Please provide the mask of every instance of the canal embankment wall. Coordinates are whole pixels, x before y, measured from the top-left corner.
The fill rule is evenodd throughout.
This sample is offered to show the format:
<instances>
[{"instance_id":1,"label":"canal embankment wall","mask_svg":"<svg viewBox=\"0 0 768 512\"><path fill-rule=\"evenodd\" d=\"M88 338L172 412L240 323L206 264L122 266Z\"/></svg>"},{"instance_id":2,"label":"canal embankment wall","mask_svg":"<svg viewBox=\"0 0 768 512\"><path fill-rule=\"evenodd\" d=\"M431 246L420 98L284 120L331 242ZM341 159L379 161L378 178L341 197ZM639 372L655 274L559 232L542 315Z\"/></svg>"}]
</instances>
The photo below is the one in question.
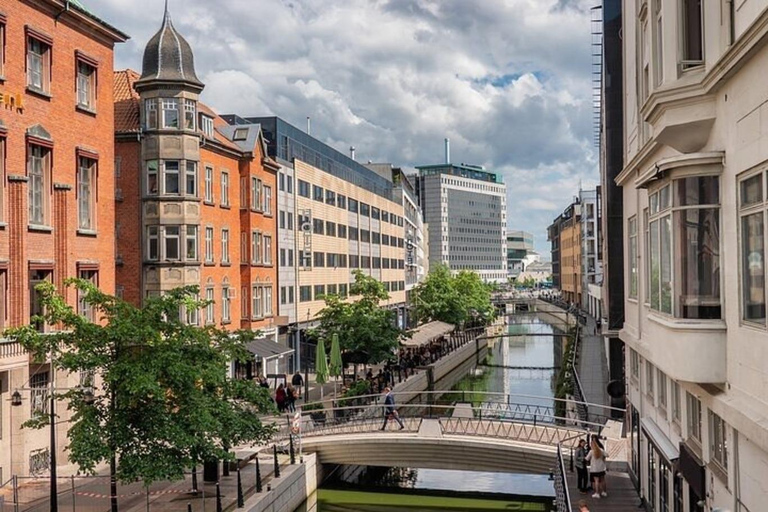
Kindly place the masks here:
<instances>
[{"instance_id":1,"label":"canal embankment wall","mask_svg":"<svg viewBox=\"0 0 768 512\"><path fill-rule=\"evenodd\" d=\"M281 477L272 479L266 492L257 494L248 499L241 510L249 512L293 512L317 490L321 468L320 468L315 454L303 454L303 463L287 466L281 470Z\"/></svg>"}]
</instances>

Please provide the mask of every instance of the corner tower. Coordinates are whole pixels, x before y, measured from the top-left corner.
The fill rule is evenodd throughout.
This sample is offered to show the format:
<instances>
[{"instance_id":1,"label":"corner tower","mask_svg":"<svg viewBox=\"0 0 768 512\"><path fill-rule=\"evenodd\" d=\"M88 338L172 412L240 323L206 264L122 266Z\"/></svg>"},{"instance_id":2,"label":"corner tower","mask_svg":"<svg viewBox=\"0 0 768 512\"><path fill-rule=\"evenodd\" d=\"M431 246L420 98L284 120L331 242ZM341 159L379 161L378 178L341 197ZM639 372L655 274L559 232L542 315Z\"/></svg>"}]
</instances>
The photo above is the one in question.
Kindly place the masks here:
<instances>
[{"instance_id":1,"label":"corner tower","mask_svg":"<svg viewBox=\"0 0 768 512\"><path fill-rule=\"evenodd\" d=\"M205 86L195 73L193 52L189 44L177 31L173 25L166 0L164 17L160 29L149 41L144 51L141 77L135 82L134 87L140 98L141 148L141 166L142 270L143 296L159 294L180 286L201 285L201 266L199 250L201 211L199 194L200 138L196 125L199 95Z\"/></svg>"}]
</instances>

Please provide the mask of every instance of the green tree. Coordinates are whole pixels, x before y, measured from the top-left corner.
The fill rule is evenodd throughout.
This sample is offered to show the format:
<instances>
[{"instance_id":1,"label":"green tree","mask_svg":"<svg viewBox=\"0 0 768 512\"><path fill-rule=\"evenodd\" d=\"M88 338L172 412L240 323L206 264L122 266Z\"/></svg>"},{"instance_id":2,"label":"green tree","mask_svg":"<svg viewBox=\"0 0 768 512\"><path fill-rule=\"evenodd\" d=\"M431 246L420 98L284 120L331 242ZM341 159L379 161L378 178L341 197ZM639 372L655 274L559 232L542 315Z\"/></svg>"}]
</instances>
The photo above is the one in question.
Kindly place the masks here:
<instances>
[{"instance_id":1,"label":"green tree","mask_svg":"<svg viewBox=\"0 0 768 512\"><path fill-rule=\"evenodd\" d=\"M462 271L454 276L446 265L438 265L432 269L426 278L414 290L412 294L412 301L417 317L425 321L436 320L458 325L462 325L471 320L489 321L493 318L494 310L491 300L491 287L482 281L477 273L469 271Z\"/></svg>"},{"instance_id":2,"label":"green tree","mask_svg":"<svg viewBox=\"0 0 768 512\"><path fill-rule=\"evenodd\" d=\"M388 300L389 296L382 283L357 269L354 273L355 281L350 288L350 296L358 299L353 301L346 301L335 295L325 296L325 308L318 314L319 326L313 334L321 342L330 342L334 333L338 335L341 349L345 352L358 354L368 364L375 364L390 358L404 332L396 326L396 312L381 307L381 302Z\"/></svg>"},{"instance_id":3,"label":"green tree","mask_svg":"<svg viewBox=\"0 0 768 512\"><path fill-rule=\"evenodd\" d=\"M182 479L184 471L213 459L232 459L228 446L267 441L274 429L259 422L259 414L272 410L268 394L253 382L229 379L227 368L231 362L251 358L244 344L255 335L251 332L230 333L212 326L196 327L181 321L181 313L206 306L197 297L197 287L182 288L149 300L141 309L102 292L85 280L70 280L67 286L73 286L99 317L99 323L92 323L71 308L50 282L37 286L45 313L29 326L9 330L6 334L18 340L37 357L51 355L54 366L69 373L94 374L98 384L93 403L85 403L83 389L72 390L56 398L68 400L73 413L69 433L68 458L84 472L93 473L98 465L110 461L112 475L124 482L142 480L147 484L155 481ZM40 334L33 325L41 321L59 327L53 334ZM43 426L47 420L37 416L27 426Z\"/></svg>"}]
</instances>

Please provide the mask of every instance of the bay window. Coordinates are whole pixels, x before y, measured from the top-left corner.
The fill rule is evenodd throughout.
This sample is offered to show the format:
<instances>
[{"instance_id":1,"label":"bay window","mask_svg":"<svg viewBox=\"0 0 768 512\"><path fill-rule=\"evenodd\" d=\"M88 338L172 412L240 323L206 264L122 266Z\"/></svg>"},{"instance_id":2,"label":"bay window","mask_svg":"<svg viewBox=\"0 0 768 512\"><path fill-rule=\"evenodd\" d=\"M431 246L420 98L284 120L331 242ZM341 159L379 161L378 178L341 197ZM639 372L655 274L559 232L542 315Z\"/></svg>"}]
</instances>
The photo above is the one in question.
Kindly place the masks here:
<instances>
[{"instance_id":1,"label":"bay window","mask_svg":"<svg viewBox=\"0 0 768 512\"><path fill-rule=\"evenodd\" d=\"M168 260L180 260L180 226L164 226L163 231L164 245L163 243L164 250L163 259Z\"/></svg>"},{"instance_id":2,"label":"bay window","mask_svg":"<svg viewBox=\"0 0 768 512\"><path fill-rule=\"evenodd\" d=\"M157 100L153 98L145 100L145 125L146 129L151 130L157 129L158 123Z\"/></svg>"},{"instance_id":3,"label":"bay window","mask_svg":"<svg viewBox=\"0 0 768 512\"><path fill-rule=\"evenodd\" d=\"M198 261L198 226L186 226L186 261Z\"/></svg>"},{"instance_id":4,"label":"bay window","mask_svg":"<svg viewBox=\"0 0 768 512\"><path fill-rule=\"evenodd\" d=\"M159 260L159 230L158 226L149 226L147 229L147 260L151 261L155 261Z\"/></svg>"},{"instance_id":5,"label":"bay window","mask_svg":"<svg viewBox=\"0 0 768 512\"><path fill-rule=\"evenodd\" d=\"M693 176L674 180L651 194L649 198L649 256L650 266L649 292L651 309L683 319L721 319L720 282L720 230L719 181L716 176Z\"/></svg>"},{"instance_id":6,"label":"bay window","mask_svg":"<svg viewBox=\"0 0 768 512\"><path fill-rule=\"evenodd\" d=\"M156 160L151 160L147 162L147 195L158 195L158 190L159 162Z\"/></svg>"},{"instance_id":7,"label":"bay window","mask_svg":"<svg viewBox=\"0 0 768 512\"><path fill-rule=\"evenodd\" d=\"M765 173L761 172L741 180L739 185L740 195L739 207L740 217L740 232L742 289L741 294L742 320L749 322L758 323L762 325L766 325L765 252L765 218L767 205L765 201Z\"/></svg>"},{"instance_id":8,"label":"bay window","mask_svg":"<svg viewBox=\"0 0 768 512\"><path fill-rule=\"evenodd\" d=\"M184 99L184 129L189 130L195 130L196 106L195 101L188 99Z\"/></svg>"},{"instance_id":9,"label":"bay window","mask_svg":"<svg viewBox=\"0 0 768 512\"><path fill-rule=\"evenodd\" d=\"M163 161L164 187L163 194L170 195L177 195L180 193L179 184L179 161Z\"/></svg>"},{"instance_id":10,"label":"bay window","mask_svg":"<svg viewBox=\"0 0 768 512\"><path fill-rule=\"evenodd\" d=\"M178 101L173 98L164 98L161 100L162 108L162 128L167 129L179 129L179 116Z\"/></svg>"},{"instance_id":11,"label":"bay window","mask_svg":"<svg viewBox=\"0 0 768 512\"><path fill-rule=\"evenodd\" d=\"M197 162L188 161L186 164L186 169L185 190L187 196L197 197Z\"/></svg>"}]
</instances>

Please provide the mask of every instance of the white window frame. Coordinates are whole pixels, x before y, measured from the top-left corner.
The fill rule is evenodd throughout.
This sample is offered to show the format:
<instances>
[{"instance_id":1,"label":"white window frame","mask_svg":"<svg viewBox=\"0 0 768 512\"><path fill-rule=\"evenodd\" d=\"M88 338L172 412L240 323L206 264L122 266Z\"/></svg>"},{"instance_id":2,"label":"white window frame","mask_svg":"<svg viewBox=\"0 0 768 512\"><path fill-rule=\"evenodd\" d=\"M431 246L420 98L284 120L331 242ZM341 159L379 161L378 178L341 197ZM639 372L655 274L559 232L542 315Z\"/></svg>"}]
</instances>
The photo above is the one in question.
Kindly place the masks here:
<instances>
[{"instance_id":1,"label":"white window frame","mask_svg":"<svg viewBox=\"0 0 768 512\"><path fill-rule=\"evenodd\" d=\"M50 199L49 194L50 171L51 149L39 145L31 144L27 146L29 151L27 167L28 169L29 191L29 223L33 225L47 225L49 214L49 203Z\"/></svg>"},{"instance_id":2,"label":"white window frame","mask_svg":"<svg viewBox=\"0 0 768 512\"><path fill-rule=\"evenodd\" d=\"M161 252L160 246L161 244L160 230L159 226L147 226L147 261L159 261ZM155 253L153 256L152 245L153 240L155 243Z\"/></svg>"},{"instance_id":3,"label":"white window frame","mask_svg":"<svg viewBox=\"0 0 768 512\"><path fill-rule=\"evenodd\" d=\"M258 285L254 285L252 288L252 319L258 319L263 318L264 314L263 307L262 290L262 286Z\"/></svg>"},{"instance_id":4,"label":"white window frame","mask_svg":"<svg viewBox=\"0 0 768 512\"><path fill-rule=\"evenodd\" d=\"M162 226L161 230L162 234L162 245L161 243L162 257L163 261L182 261L182 233L181 226L177 225L168 226ZM169 241L173 241L175 238L176 249L178 257L174 258L170 258L167 250ZM176 234L171 233L172 230L177 230Z\"/></svg>"},{"instance_id":5,"label":"white window frame","mask_svg":"<svg viewBox=\"0 0 768 512\"><path fill-rule=\"evenodd\" d=\"M185 167L184 194L185 196L197 198L198 196L198 166L197 162L187 160ZM190 189L190 183L191 185L191 192Z\"/></svg>"},{"instance_id":6,"label":"white window frame","mask_svg":"<svg viewBox=\"0 0 768 512\"><path fill-rule=\"evenodd\" d=\"M91 111L95 110L96 82L97 68L78 58L76 65L77 82L77 106Z\"/></svg>"},{"instance_id":7,"label":"white window frame","mask_svg":"<svg viewBox=\"0 0 768 512\"><path fill-rule=\"evenodd\" d=\"M78 156L77 195L78 193L78 228L82 230L95 231L96 227L96 204L97 200L95 192L98 190L96 179L97 179L97 161L93 159L82 156Z\"/></svg>"},{"instance_id":8,"label":"white window frame","mask_svg":"<svg viewBox=\"0 0 768 512\"><path fill-rule=\"evenodd\" d=\"M203 114L201 117L201 130L206 137L210 138L214 138L214 120L209 116Z\"/></svg>"},{"instance_id":9,"label":"white window frame","mask_svg":"<svg viewBox=\"0 0 768 512\"><path fill-rule=\"evenodd\" d=\"M259 178L251 177L251 209L255 211L261 211L262 209L261 200L262 182Z\"/></svg>"},{"instance_id":10,"label":"white window frame","mask_svg":"<svg viewBox=\"0 0 768 512\"><path fill-rule=\"evenodd\" d=\"M230 287L227 285L222 285L222 323L227 323L231 322L231 300Z\"/></svg>"},{"instance_id":11,"label":"white window frame","mask_svg":"<svg viewBox=\"0 0 768 512\"><path fill-rule=\"evenodd\" d=\"M199 257L198 229L198 225L187 225L185 231L185 261L198 261Z\"/></svg>"},{"instance_id":12,"label":"white window frame","mask_svg":"<svg viewBox=\"0 0 768 512\"><path fill-rule=\"evenodd\" d=\"M206 324L211 324L215 323L215 301L214 297L215 291L213 286L206 286L206 303L207 301L206 310Z\"/></svg>"},{"instance_id":13,"label":"white window frame","mask_svg":"<svg viewBox=\"0 0 768 512\"><path fill-rule=\"evenodd\" d=\"M264 184L263 189L263 205L262 209L265 215L272 215L272 187Z\"/></svg>"},{"instance_id":14,"label":"white window frame","mask_svg":"<svg viewBox=\"0 0 768 512\"><path fill-rule=\"evenodd\" d=\"M229 241L229 229L225 228L222 228L221 233L221 248L222 252L221 257L221 264L230 264Z\"/></svg>"},{"instance_id":15,"label":"white window frame","mask_svg":"<svg viewBox=\"0 0 768 512\"><path fill-rule=\"evenodd\" d=\"M207 165L205 167L205 196L204 201L208 203L214 203L213 184L214 174L214 170L213 166Z\"/></svg>"},{"instance_id":16,"label":"white window frame","mask_svg":"<svg viewBox=\"0 0 768 512\"><path fill-rule=\"evenodd\" d=\"M163 195L175 196L179 196L183 194L182 174L181 162L177 160L162 160L160 167L162 171L162 191ZM175 175L177 190L175 193L168 190L168 180L171 176ZM172 169L175 165L176 169ZM170 163L170 169L168 168Z\"/></svg>"},{"instance_id":17,"label":"white window frame","mask_svg":"<svg viewBox=\"0 0 768 512\"><path fill-rule=\"evenodd\" d=\"M221 171L221 206L226 207L230 207L229 194L229 171Z\"/></svg>"},{"instance_id":18,"label":"white window frame","mask_svg":"<svg viewBox=\"0 0 768 512\"><path fill-rule=\"evenodd\" d=\"M184 129L187 130L195 131L196 127L196 101L189 99L184 99L183 105L184 117L183 121L184 123Z\"/></svg>"},{"instance_id":19,"label":"white window frame","mask_svg":"<svg viewBox=\"0 0 768 512\"><path fill-rule=\"evenodd\" d=\"M263 289L264 317L269 317L273 316L273 307L272 303L273 297L273 289L272 285L266 285Z\"/></svg>"},{"instance_id":20,"label":"white window frame","mask_svg":"<svg viewBox=\"0 0 768 512\"><path fill-rule=\"evenodd\" d=\"M263 250L264 250L262 262L266 265L270 265L273 263L272 258L272 235L263 235Z\"/></svg>"},{"instance_id":21,"label":"white window frame","mask_svg":"<svg viewBox=\"0 0 768 512\"><path fill-rule=\"evenodd\" d=\"M205 263L214 263L214 244L213 240L214 236L214 228L209 226L205 227Z\"/></svg>"},{"instance_id":22,"label":"white window frame","mask_svg":"<svg viewBox=\"0 0 768 512\"><path fill-rule=\"evenodd\" d=\"M160 100L161 104L162 124L161 122L162 129L171 129L176 130L180 129L181 123L181 113L179 107L179 101L175 98L163 98ZM168 114L175 114L175 127L173 124L169 124L169 120L174 118L173 116Z\"/></svg>"}]
</instances>

